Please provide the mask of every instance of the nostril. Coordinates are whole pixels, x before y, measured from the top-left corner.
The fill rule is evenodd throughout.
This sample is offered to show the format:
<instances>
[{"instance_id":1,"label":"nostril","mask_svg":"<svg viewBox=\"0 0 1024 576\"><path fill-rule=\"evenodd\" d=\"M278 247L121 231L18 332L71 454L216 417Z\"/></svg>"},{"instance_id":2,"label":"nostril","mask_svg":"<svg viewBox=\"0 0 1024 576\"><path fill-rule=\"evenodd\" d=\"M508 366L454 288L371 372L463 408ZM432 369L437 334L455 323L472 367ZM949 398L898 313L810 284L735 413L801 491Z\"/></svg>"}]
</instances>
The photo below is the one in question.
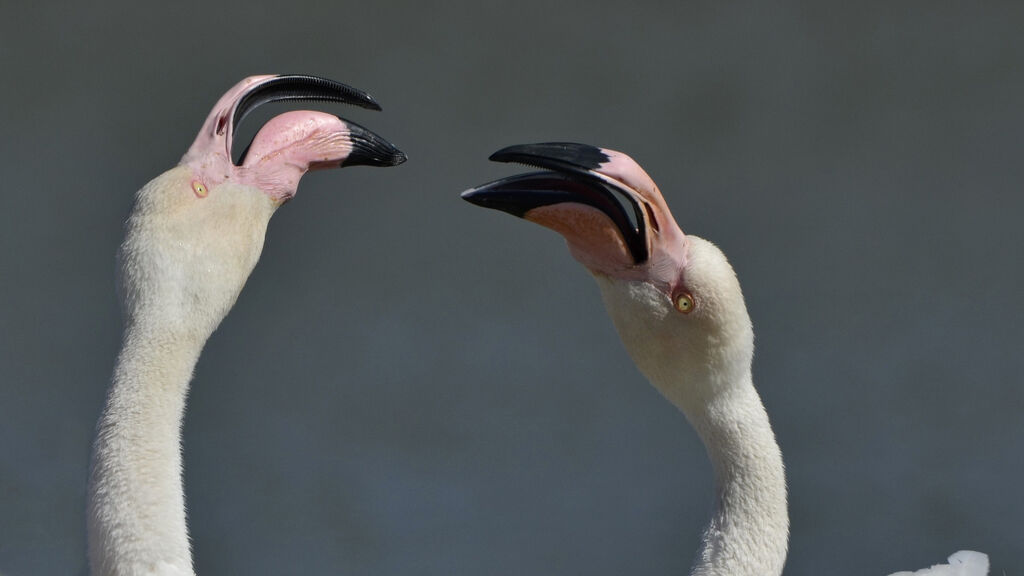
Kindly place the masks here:
<instances>
[{"instance_id":1,"label":"nostril","mask_svg":"<svg viewBox=\"0 0 1024 576\"><path fill-rule=\"evenodd\" d=\"M655 232L660 232L660 227L657 219L650 205L644 202L644 206L647 213L649 222L650 222L651 226Z\"/></svg>"},{"instance_id":2,"label":"nostril","mask_svg":"<svg viewBox=\"0 0 1024 576\"><path fill-rule=\"evenodd\" d=\"M227 114L222 113L218 119L216 130L217 135L224 135L227 122Z\"/></svg>"}]
</instances>

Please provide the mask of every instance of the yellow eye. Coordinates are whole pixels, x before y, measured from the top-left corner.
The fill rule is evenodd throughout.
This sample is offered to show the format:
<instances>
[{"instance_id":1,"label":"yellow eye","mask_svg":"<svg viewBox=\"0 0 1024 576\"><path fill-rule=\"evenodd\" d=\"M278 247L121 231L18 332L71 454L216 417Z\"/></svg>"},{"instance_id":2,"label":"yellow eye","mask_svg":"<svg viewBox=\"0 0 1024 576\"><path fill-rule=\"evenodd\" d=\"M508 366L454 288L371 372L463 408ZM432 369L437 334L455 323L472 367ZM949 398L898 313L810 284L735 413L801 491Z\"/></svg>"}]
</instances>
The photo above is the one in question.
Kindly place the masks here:
<instances>
[{"instance_id":1,"label":"yellow eye","mask_svg":"<svg viewBox=\"0 0 1024 576\"><path fill-rule=\"evenodd\" d=\"M695 303L693 297L687 293L681 293L675 297L674 305L678 311L684 314L688 314L694 309Z\"/></svg>"},{"instance_id":2,"label":"yellow eye","mask_svg":"<svg viewBox=\"0 0 1024 576\"><path fill-rule=\"evenodd\" d=\"M208 190L206 186L201 182L197 180L192 182L192 187L194 192L197 197L201 198L205 198L208 194Z\"/></svg>"}]
</instances>

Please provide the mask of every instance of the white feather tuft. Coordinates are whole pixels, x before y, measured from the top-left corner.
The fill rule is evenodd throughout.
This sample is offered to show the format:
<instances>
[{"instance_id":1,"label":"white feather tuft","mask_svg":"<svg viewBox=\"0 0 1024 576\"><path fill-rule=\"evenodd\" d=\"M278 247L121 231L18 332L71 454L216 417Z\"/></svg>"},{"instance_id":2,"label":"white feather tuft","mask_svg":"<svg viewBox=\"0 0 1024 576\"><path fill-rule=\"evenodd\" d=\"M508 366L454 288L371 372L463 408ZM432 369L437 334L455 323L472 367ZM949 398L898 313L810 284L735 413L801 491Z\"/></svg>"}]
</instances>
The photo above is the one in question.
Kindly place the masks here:
<instances>
[{"instance_id":1,"label":"white feather tuft","mask_svg":"<svg viewBox=\"0 0 1024 576\"><path fill-rule=\"evenodd\" d=\"M965 550L957 552L949 557L948 564L940 564L913 572L905 571L892 574L889 576L987 576L989 569L989 560L987 554Z\"/></svg>"}]
</instances>

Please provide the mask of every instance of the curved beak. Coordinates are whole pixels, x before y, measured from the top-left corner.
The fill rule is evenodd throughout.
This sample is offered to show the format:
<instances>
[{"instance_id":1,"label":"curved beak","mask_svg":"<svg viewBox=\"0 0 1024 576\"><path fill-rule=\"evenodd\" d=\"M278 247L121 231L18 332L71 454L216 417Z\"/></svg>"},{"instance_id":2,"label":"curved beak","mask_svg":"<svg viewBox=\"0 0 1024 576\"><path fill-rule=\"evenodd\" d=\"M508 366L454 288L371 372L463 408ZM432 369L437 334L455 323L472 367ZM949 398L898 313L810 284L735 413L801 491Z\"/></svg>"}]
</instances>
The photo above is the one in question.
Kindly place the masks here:
<instances>
[{"instance_id":1,"label":"curved beak","mask_svg":"<svg viewBox=\"0 0 1024 576\"><path fill-rule=\"evenodd\" d=\"M381 110L380 105L367 93L342 83L313 75L264 75L248 77L233 87L221 97L207 118L192 146L183 158L183 162L189 162L213 154L226 158L232 165L239 166L246 162L249 146L237 163L230 161L234 135L238 126L247 115L259 107L270 102L289 101L341 102L373 110ZM382 138L366 129L342 118L337 118L348 127L346 134L352 141L346 157L337 159L336 165L351 165L392 166L404 162L406 157L402 152Z\"/></svg>"},{"instance_id":2,"label":"curved beak","mask_svg":"<svg viewBox=\"0 0 1024 576\"><path fill-rule=\"evenodd\" d=\"M511 146L494 153L489 159L500 162L513 162L546 169L542 171L508 177L468 190L462 194L462 198L479 206L500 210L554 229L566 236L575 252L602 251L596 256L603 260L621 260L614 247L594 245L606 242L611 234L621 241L630 262L618 262L619 265L638 265L646 263L650 257L649 214L644 198L629 185L613 175L617 171L609 169L621 154L589 145L572 143L543 143ZM593 218L595 209L602 217Z\"/></svg>"}]
</instances>

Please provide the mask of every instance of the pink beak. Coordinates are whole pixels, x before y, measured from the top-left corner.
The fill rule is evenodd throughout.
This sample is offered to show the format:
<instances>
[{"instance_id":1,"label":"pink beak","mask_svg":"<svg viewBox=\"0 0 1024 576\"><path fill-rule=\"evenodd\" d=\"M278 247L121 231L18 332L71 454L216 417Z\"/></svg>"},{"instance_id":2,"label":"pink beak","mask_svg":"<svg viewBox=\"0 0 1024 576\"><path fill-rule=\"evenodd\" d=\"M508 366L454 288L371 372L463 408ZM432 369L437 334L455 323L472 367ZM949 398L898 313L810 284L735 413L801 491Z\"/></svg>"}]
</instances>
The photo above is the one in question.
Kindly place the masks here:
<instances>
[{"instance_id":1,"label":"pink beak","mask_svg":"<svg viewBox=\"0 0 1024 576\"><path fill-rule=\"evenodd\" d=\"M317 101L346 103L373 110L382 109L368 93L332 80L310 75L264 75L245 78L222 96L210 113L181 163L189 165L210 184L229 179L257 186L279 202L294 196L300 178L307 170L355 165L394 166L406 161L406 155L381 137L353 122L319 111L292 111L275 117L262 127L236 163L232 159L233 138L239 123L253 110L264 104L277 101Z\"/></svg>"},{"instance_id":2,"label":"pink beak","mask_svg":"<svg viewBox=\"0 0 1024 576\"><path fill-rule=\"evenodd\" d=\"M465 200L480 206L504 211L555 230L565 237L575 258L593 271L620 277L649 278L659 280L669 270L678 270L686 260L686 238L674 220L654 182L638 164L623 153L584 144L556 142L511 146L494 153L489 159L501 162L515 162L545 169L544 171L512 176L471 189L461 194Z\"/></svg>"}]
</instances>

